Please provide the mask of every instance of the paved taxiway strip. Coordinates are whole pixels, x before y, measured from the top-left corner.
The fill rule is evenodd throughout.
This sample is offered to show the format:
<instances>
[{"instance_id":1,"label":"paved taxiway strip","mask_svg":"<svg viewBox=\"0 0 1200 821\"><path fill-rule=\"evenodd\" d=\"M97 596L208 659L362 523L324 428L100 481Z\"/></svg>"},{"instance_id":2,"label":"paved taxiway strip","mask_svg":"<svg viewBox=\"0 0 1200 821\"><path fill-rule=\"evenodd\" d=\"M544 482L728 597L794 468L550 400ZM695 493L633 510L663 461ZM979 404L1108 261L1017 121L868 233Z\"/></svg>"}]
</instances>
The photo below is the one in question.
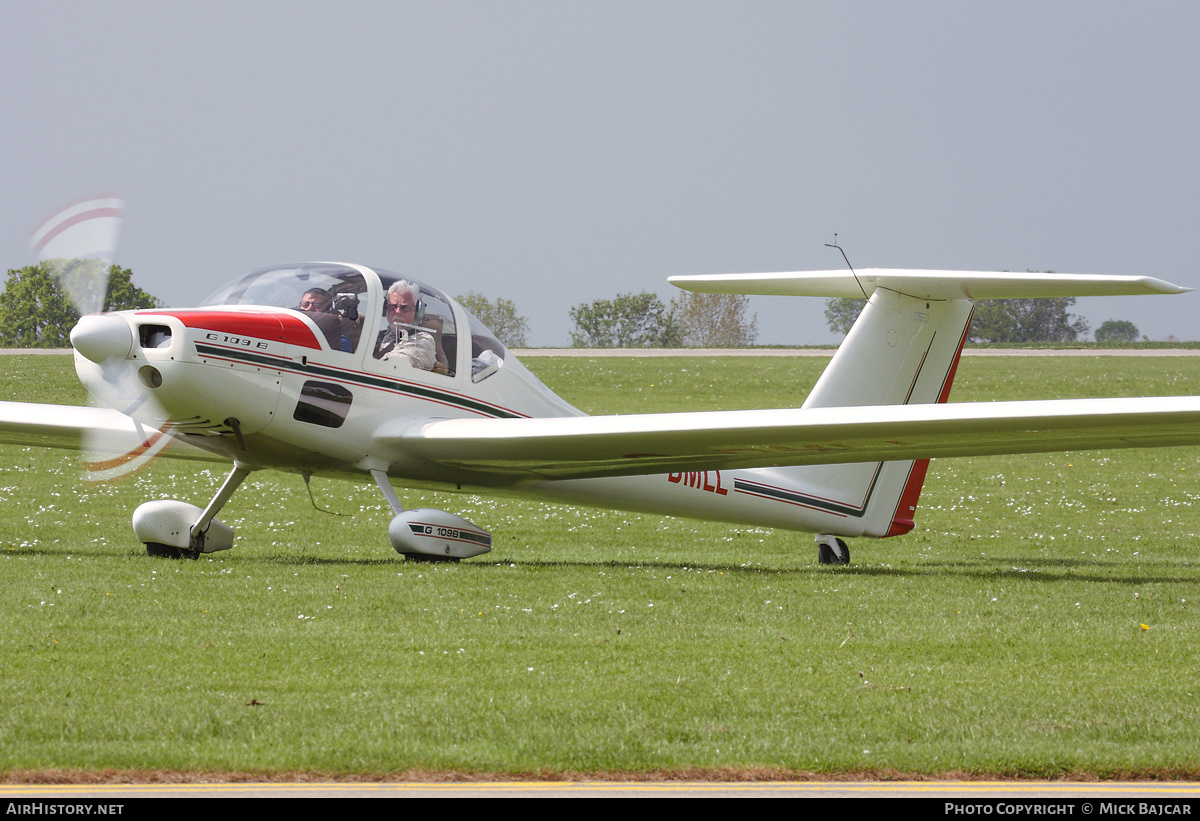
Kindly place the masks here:
<instances>
[{"instance_id":1,"label":"paved taxiway strip","mask_svg":"<svg viewBox=\"0 0 1200 821\"><path fill-rule=\"evenodd\" d=\"M661 357L726 357L749 356L784 357L832 357L835 348L822 348L686 349L656 349L652 348L624 349L535 348L521 349L513 348L512 352L519 358L549 356L577 357L621 356L638 358ZM1175 357L1200 356L1200 349L986 349L965 348L962 356L1005 357L1105 356L1132 357Z\"/></svg>"},{"instance_id":2,"label":"paved taxiway strip","mask_svg":"<svg viewBox=\"0 0 1200 821\"><path fill-rule=\"evenodd\" d=\"M203 798L294 797L624 797L903 797L999 799L1003 798L1154 799L1160 802L1178 799L1188 803L1200 801L1200 782L1106 782L970 781L845 782L827 781L781 782L563 782L498 781L446 783L401 782L391 783L219 783L67 785L0 785L0 797L7 800L98 799L190 797Z\"/></svg>"}]
</instances>

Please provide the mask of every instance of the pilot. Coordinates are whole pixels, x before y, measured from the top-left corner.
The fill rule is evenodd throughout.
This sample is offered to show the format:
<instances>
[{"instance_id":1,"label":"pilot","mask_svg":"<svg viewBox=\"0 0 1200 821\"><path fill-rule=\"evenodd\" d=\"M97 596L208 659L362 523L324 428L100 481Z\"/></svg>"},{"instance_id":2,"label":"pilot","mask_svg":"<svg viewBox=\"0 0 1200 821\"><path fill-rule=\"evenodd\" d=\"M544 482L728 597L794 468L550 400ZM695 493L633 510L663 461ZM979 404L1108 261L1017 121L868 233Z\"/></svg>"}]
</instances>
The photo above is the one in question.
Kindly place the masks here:
<instances>
[{"instance_id":1,"label":"pilot","mask_svg":"<svg viewBox=\"0 0 1200 821\"><path fill-rule=\"evenodd\" d=\"M420 290L418 286L406 280L401 279L392 284L387 292L386 315L386 328L379 336L374 353L375 358L386 360L396 357L407 357L414 368L432 370L437 362L434 336L417 324L418 305L420 301Z\"/></svg>"},{"instance_id":2,"label":"pilot","mask_svg":"<svg viewBox=\"0 0 1200 821\"><path fill-rule=\"evenodd\" d=\"M298 310L307 313L325 336L331 348L345 351L353 349L347 347L347 340L342 331L340 318L332 312L332 296L327 290L320 288L312 288L305 292L300 301Z\"/></svg>"},{"instance_id":3,"label":"pilot","mask_svg":"<svg viewBox=\"0 0 1200 821\"><path fill-rule=\"evenodd\" d=\"M308 312L323 313L331 313L331 297L327 290L320 288L312 288L305 292L299 304L299 310Z\"/></svg>"}]
</instances>

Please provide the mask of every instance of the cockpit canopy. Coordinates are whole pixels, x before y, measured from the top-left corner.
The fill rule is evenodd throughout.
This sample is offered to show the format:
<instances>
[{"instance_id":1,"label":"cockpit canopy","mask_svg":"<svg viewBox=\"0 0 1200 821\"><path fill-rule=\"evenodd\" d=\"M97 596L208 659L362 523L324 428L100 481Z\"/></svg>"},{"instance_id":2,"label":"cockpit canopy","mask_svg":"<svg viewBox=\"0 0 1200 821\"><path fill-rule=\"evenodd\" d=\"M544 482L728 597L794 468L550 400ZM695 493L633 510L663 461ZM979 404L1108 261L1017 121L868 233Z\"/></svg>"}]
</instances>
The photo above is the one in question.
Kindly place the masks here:
<instances>
[{"instance_id":1,"label":"cockpit canopy","mask_svg":"<svg viewBox=\"0 0 1200 821\"><path fill-rule=\"evenodd\" d=\"M484 325L459 304L438 291L413 278L382 270L337 263L304 263L261 268L219 289L205 300L203 306L237 305L285 308L299 312L317 327L331 350L352 354L370 349L372 360L384 361L402 355L410 358L413 369L452 378L459 372L459 362L469 354L459 350L457 329L465 323L470 332L470 369L473 381L477 382L496 372L504 364L506 349ZM416 294L415 311L388 310L389 293L392 301L410 309L411 299L400 294Z\"/></svg>"}]
</instances>

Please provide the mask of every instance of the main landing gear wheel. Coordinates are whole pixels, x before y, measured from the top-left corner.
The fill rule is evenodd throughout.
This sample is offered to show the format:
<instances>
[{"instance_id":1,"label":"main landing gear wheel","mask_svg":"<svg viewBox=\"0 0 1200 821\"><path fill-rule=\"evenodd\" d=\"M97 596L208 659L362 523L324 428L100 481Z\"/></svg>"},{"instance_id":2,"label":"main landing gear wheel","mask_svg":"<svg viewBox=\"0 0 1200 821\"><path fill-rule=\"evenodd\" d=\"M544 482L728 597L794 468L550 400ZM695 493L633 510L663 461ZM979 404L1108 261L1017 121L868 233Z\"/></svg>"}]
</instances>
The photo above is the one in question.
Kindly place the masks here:
<instances>
[{"instance_id":1,"label":"main landing gear wheel","mask_svg":"<svg viewBox=\"0 0 1200 821\"><path fill-rule=\"evenodd\" d=\"M818 560L820 564L849 565L850 555L846 542L839 538L833 537L818 537ZM836 546L830 545L832 541Z\"/></svg>"},{"instance_id":2,"label":"main landing gear wheel","mask_svg":"<svg viewBox=\"0 0 1200 821\"><path fill-rule=\"evenodd\" d=\"M410 562L435 564L436 563L459 563L460 557L435 555L416 553L402 553L406 560Z\"/></svg>"},{"instance_id":3,"label":"main landing gear wheel","mask_svg":"<svg viewBox=\"0 0 1200 821\"><path fill-rule=\"evenodd\" d=\"M152 501L140 505L133 514L133 527L136 537L146 545L147 556L174 559L198 559L201 554L230 549L233 545L234 533L230 527L214 517L252 469L236 461L233 469L216 495L205 510L184 502L173 500Z\"/></svg>"},{"instance_id":4,"label":"main landing gear wheel","mask_svg":"<svg viewBox=\"0 0 1200 821\"><path fill-rule=\"evenodd\" d=\"M388 528L389 539L395 551L410 561L422 563L452 563L490 551L492 542L491 534L466 519L442 510L422 508L405 510L398 499L384 470L374 469L370 471L394 513Z\"/></svg>"},{"instance_id":5,"label":"main landing gear wheel","mask_svg":"<svg viewBox=\"0 0 1200 821\"><path fill-rule=\"evenodd\" d=\"M183 559L185 551L179 548L164 544L163 543L146 543L146 552L149 557L163 558L168 559Z\"/></svg>"}]
</instances>

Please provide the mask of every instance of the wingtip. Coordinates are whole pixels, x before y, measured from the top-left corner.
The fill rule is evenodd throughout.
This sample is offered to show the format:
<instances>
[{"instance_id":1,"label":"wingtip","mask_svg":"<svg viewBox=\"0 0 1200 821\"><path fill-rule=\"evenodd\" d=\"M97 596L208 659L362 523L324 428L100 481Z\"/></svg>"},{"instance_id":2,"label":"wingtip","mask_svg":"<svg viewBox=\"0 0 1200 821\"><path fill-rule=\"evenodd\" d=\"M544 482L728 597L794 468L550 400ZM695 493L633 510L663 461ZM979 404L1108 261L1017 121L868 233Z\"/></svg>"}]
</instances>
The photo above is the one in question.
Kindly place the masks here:
<instances>
[{"instance_id":1,"label":"wingtip","mask_svg":"<svg viewBox=\"0 0 1200 821\"><path fill-rule=\"evenodd\" d=\"M1191 292L1193 288L1183 286L1154 277L1146 277L1144 281L1148 283L1156 292L1164 294L1175 295Z\"/></svg>"}]
</instances>

